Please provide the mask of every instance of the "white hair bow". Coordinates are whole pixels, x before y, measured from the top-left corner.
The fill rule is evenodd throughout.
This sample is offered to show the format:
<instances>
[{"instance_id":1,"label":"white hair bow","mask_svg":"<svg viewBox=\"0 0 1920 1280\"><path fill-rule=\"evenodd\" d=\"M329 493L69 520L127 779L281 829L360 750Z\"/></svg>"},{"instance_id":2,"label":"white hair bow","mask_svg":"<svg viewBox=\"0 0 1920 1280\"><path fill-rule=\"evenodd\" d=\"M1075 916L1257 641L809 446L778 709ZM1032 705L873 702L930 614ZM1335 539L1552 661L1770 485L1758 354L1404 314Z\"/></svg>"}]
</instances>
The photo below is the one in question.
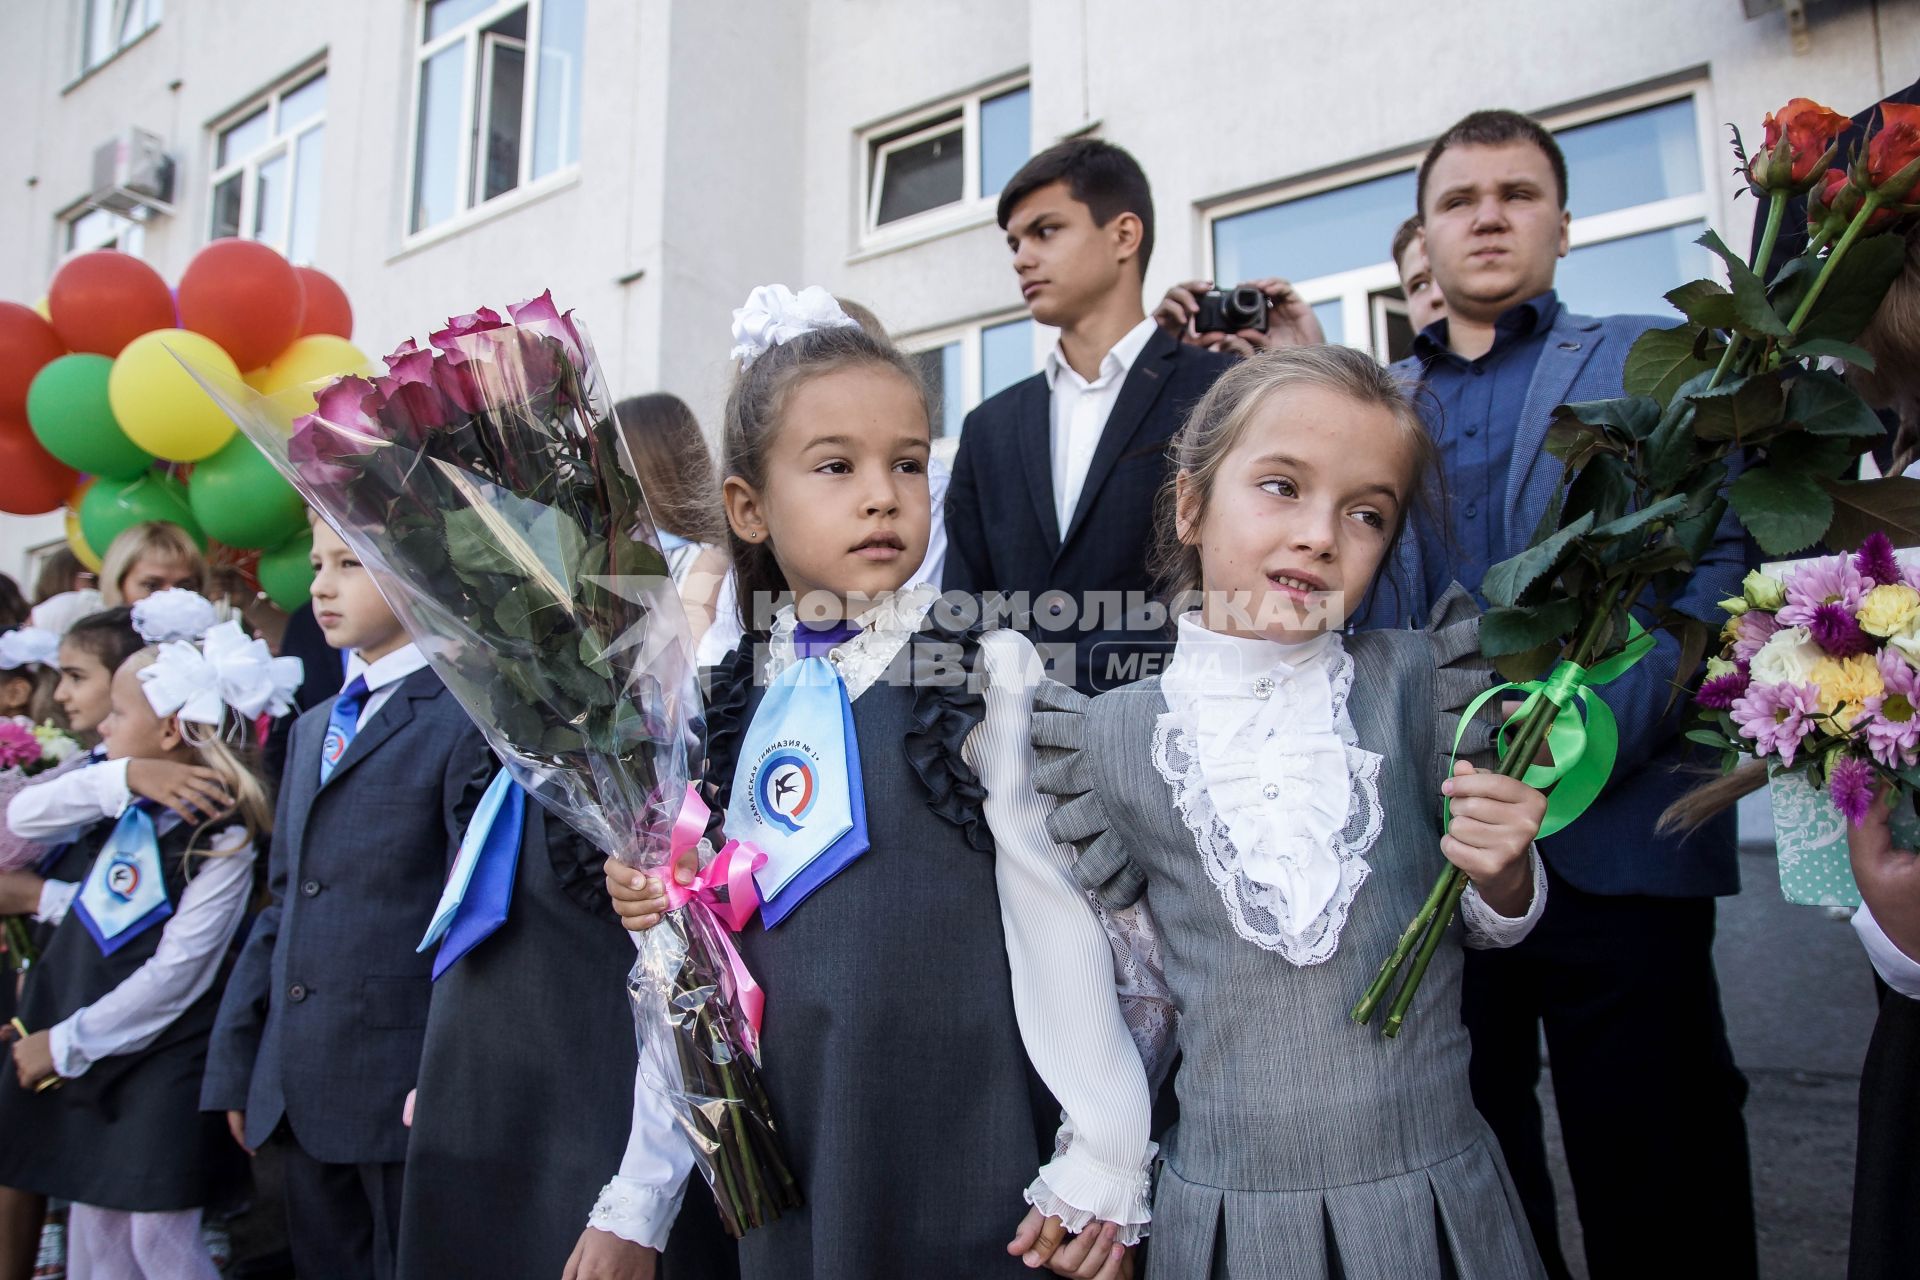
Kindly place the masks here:
<instances>
[{"instance_id":1,"label":"white hair bow","mask_svg":"<svg viewBox=\"0 0 1920 1280\"><path fill-rule=\"evenodd\" d=\"M101 611L104 607L101 594L97 590L86 589L55 594L33 608L30 618L31 625L63 637L79 619Z\"/></svg>"},{"instance_id":2,"label":"white hair bow","mask_svg":"<svg viewBox=\"0 0 1920 1280\"><path fill-rule=\"evenodd\" d=\"M730 353L746 367L756 358L779 344L817 330L859 326L843 311L828 290L816 285L805 287L797 294L783 284L762 285L753 289L744 305L733 312L732 335L736 344Z\"/></svg>"},{"instance_id":3,"label":"white hair bow","mask_svg":"<svg viewBox=\"0 0 1920 1280\"><path fill-rule=\"evenodd\" d=\"M29 625L0 634L0 670L17 670L28 665L57 666L60 636L52 631Z\"/></svg>"},{"instance_id":4,"label":"white hair bow","mask_svg":"<svg viewBox=\"0 0 1920 1280\"><path fill-rule=\"evenodd\" d=\"M228 620L210 628L199 646L179 639L163 644L155 661L139 672L150 707L161 717L176 715L183 720L216 727L223 723L225 708L230 708L245 721L266 711L277 717L286 713L305 673L300 658L273 656L263 640L247 638L237 621Z\"/></svg>"},{"instance_id":5,"label":"white hair bow","mask_svg":"<svg viewBox=\"0 0 1920 1280\"><path fill-rule=\"evenodd\" d=\"M141 637L151 646L171 641L198 641L218 620L218 611L212 602L198 593L181 588L170 588L153 593L132 606L132 624Z\"/></svg>"}]
</instances>

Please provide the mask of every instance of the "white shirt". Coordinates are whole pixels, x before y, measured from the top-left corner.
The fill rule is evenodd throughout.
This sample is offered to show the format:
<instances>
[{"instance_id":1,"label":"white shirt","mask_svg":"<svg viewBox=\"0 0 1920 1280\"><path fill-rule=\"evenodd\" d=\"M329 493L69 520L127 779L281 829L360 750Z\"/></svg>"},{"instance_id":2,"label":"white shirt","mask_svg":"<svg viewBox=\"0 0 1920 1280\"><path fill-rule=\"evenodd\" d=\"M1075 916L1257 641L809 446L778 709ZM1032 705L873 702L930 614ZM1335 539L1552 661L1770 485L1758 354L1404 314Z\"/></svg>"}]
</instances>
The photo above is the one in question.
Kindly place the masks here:
<instances>
[{"instance_id":1,"label":"white shirt","mask_svg":"<svg viewBox=\"0 0 1920 1280\"><path fill-rule=\"evenodd\" d=\"M15 836L52 846L73 840L95 822L118 816L132 799L127 783L128 759L117 759L81 766L22 788L9 802L6 813L7 825Z\"/></svg>"},{"instance_id":2,"label":"white shirt","mask_svg":"<svg viewBox=\"0 0 1920 1280\"><path fill-rule=\"evenodd\" d=\"M1058 344L1047 355L1042 369L1051 390L1051 476L1059 531L1063 538L1069 526L1095 452L1128 373L1156 328L1150 316L1128 331L1103 357L1096 378L1089 382L1072 369Z\"/></svg>"},{"instance_id":3,"label":"white shirt","mask_svg":"<svg viewBox=\"0 0 1920 1280\"><path fill-rule=\"evenodd\" d=\"M1897 993L1908 998L1920 1000L1920 962L1906 954L1887 936L1864 902L1852 918L1852 924L1876 971L1884 982Z\"/></svg>"},{"instance_id":4,"label":"white shirt","mask_svg":"<svg viewBox=\"0 0 1920 1280\"><path fill-rule=\"evenodd\" d=\"M428 666L428 660L415 643L409 643L369 664L356 652L350 655L346 667L343 688L357 677L365 677L369 692L356 721L356 733L392 698L399 682L414 673Z\"/></svg>"}]
</instances>

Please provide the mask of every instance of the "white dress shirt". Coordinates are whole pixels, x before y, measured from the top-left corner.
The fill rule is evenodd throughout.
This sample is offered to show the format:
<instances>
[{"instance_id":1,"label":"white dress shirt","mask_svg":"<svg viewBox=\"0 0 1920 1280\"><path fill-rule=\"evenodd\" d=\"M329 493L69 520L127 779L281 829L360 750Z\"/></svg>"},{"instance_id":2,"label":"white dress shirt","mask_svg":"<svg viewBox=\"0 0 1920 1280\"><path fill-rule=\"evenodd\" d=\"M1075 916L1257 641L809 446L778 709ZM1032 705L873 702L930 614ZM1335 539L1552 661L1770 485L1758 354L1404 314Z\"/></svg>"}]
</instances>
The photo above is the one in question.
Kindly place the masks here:
<instances>
[{"instance_id":1,"label":"white dress shirt","mask_svg":"<svg viewBox=\"0 0 1920 1280\"><path fill-rule=\"evenodd\" d=\"M25 787L13 796L6 809L6 823L14 835L50 846L72 841L97 821L118 817L132 798L127 782L128 760L124 758L80 766Z\"/></svg>"},{"instance_id":2,"label":"white dress shirt","mask_svg":"<svg viewBox=\"0 0 1920 1280\"><path fill-rule=\"evenodd\" d=\"M355 651L347 660L343 688L357 677L365 677L369 692L356 721L356 731L365 726L381 707L392 698L399 682L429 665L426 657L416 644L411 642L369 664Z\"/></svg>"},{"instance_id":3,"label":"white dress shirt","mask_svg":"<svg viewBox=\"0 0 1920 1280\"><path fill-rule=\"evenodd\" d=\"M1910 999L1920 1000L1920 962L1905 954L1885 933L1864 902L1852 918L1852 924L1876 971L1884 982L1897 993Z\"/></svg>"},{"instance_id":4,"label":"white dress shirt","mask_svg":"<svg viewBox=\"0 0 1920 1280\"><path fill-rule=\"evenodd\" d=\"M1046 355L1043 371L1051 391L1051 474L1059 533L1064 537L1076 507L1095 451L1128 374L1156 328L1150 316L1131 329L1106 354L1093 381L1084 380L1068 363L1058 345Z\"/></svg>"}]
</instances>

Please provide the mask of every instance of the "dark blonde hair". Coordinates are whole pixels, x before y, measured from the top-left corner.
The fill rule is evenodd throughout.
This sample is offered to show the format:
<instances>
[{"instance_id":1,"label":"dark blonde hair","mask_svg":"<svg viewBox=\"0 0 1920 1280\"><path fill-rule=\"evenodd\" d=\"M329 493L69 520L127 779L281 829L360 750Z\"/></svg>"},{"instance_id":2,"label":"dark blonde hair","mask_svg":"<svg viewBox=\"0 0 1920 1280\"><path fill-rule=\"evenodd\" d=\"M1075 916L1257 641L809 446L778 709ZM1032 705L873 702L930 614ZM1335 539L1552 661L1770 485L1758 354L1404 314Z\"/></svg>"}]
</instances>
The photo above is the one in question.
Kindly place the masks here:
<instances>
[{"instance_id":1,"label":"dark blonde hair","mask_svg":"<svg viewBox=\"0 0 1920 1280\"><path fill-rule=\"evenodd\" d=\"M724 519L716 482L713 460L695 414L682 399L666 392L629 397L615 405L616 417L651 516L659 529L696 543L717 544L721 538Z\"/></svg>"},{"instance_id":2,"label":"dark blonde hair","mask_svg":"<svg viewBox=\"0 0 1920 1280\"><path fill-rule=\"evenodd\" d=\"M1197 527L1204 519L1220 469L1260 407L1272 396L1297 387L1312 387L1336 393L1361 406L1386 410L1401 428L1414 457L1382 568L1387 569L1412 511L1431 505L1438 490L1438 450L1406 391L1388 370L1366 353L1339 345L1318 345L1265 351L1245 360L1219 377L1192 411L1169 445L1175 473L1162 488L1156 506L1156 541L1149 566L1165 595L1173 601L1203 588L1199 546L1181 537L1180 480L1186 478L1191 526Z\"/></svg>"},{"instance_id":3,"label":"dark blonde hair","mask_svg":"<svg viewBox=\"0 0 1920 1280\"><path fill-rule=\"evenodd\" d=\"M926 389L916 367L895 346L859 327L837 327L810 331L764 351L737 371L725 410L721 474L725 478L737 478L759 491L765 487L768 450L788 398L803 383L835 371L857 368L891 369L913 385L930 424ZM747 542L728 526L727 545L736 579L739 619L745 632L764 630L770 619L756 617L758 603L777 599L788 589L769 541Z\"/></svg>"}]
</instances>

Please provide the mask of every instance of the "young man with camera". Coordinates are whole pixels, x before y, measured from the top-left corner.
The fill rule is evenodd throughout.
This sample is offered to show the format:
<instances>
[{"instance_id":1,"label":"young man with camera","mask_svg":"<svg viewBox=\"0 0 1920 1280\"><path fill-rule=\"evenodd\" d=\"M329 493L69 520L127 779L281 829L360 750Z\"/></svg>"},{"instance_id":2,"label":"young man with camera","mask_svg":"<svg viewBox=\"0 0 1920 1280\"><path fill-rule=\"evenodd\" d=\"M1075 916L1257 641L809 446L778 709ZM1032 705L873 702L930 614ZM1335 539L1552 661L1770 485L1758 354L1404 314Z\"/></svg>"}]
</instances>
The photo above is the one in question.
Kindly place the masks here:
<instances>
[{"instance_id":1,"label":"young man with camera","mask_svg":"<svg viewBox=\"0 0 1920 1280\"><path fill-rule=\"evenodd\" d=\"M1061 143L1031 158L1004 188L997 207L1023 297L1034 320L1060 330L1042 372L997 394L966 416L947 501L948 556L942 584L949 590L998 594L1032 602L1031 615L1014 620L1034 630L1037 644L1077 686L1087 693L1157 673L1154 662L1168 645L1149 613L1123 625L1117 614L1152 598L1153 584L1147 565L1155 496L1169 475L1165 444L1229 359L1182 343L1146 318L1142 279L1153 245L1154 221L1148 180L1131 154L1107 142L1082 138Z\"/></svg>"}]
</instances>

